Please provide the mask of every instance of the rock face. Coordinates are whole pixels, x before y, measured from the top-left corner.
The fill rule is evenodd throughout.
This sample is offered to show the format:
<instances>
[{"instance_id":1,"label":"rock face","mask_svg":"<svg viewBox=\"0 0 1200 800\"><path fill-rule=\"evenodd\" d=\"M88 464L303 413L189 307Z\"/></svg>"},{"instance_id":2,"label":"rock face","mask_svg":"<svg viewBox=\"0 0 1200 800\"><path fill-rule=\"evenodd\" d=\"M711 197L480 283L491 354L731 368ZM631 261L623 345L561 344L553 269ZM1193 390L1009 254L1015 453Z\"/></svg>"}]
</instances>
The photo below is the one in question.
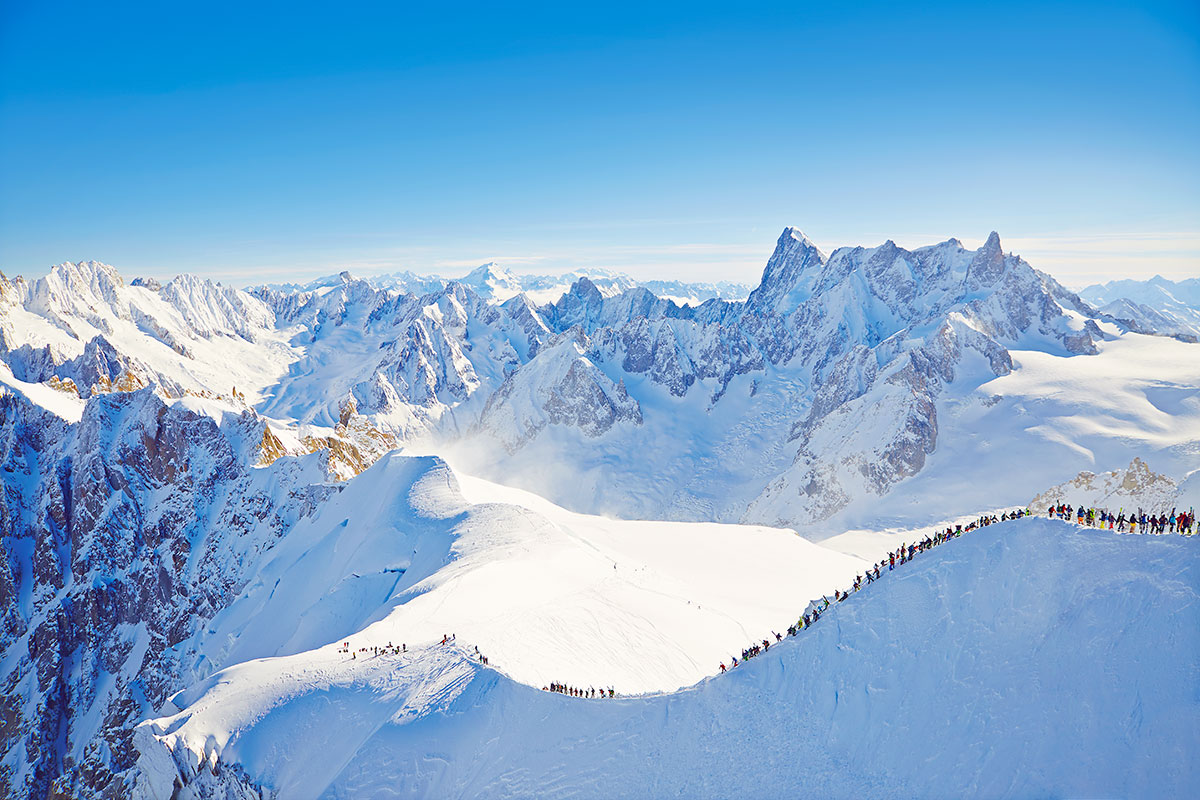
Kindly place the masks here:
<instances>
[{"instance_id":1,"label":"rock face","mask_svg":"<svg viewBox=\"0 0 1200 800\"><path fill-rule=\"evenodd\" d=\"M658 389L678 399L705 392L709 416L729 416L729 426L747 424L747 417L726 394L733 383L752 374L784 376L799 387L779 436L787 443L768 476L743 507L742 520L784 524L827 517L855 498L881 496L899 481L920 471L938 442L937 401L946 385L953 382L964 359L982 359L993 376L1007 375L1014 367L1007 348L1019 344L1066 354L1092 354L1104 334L1087 316L1090 309L1078 298L1016 256L1005 254L994 232L978 251L968 251L956 239L910 252L890 242L875 248L841 248L828 257L800 232L790 228L783 233L757 287L743 304L713 300L699 307L680 307L637 290L607 298L589 281L581 281L541 315L552 330L578 329L587 334L586 358L611 378L645 377L633 394L643 408ZM647 412L644 426L662 429L669 426ZM500 436L510 453L515 440ZM756 378L751 393L763 385Z\"/></svg>"},{"instance_id":2,"label":"rock face","mask_svg":"<svg viewBox=\"0 0 1200 800\"><path fill-rule=\"evenodd\" d=\"M620 423L630 426L642 425L641 409L622 383L615 384L586 357L588 339L579 328L550 340L537 361L537 369L516 370L490 398L480 418L479 427L501 441L510 453L517 451L551 424L576 429L586 437L597 438Z\"/></svg>"},{"instance_id":3,"label":"rock face","mask_svg":"<svg viewBox=\"0 0 1200 800\"><path fill-rule=\"evenodd\" d=\"M1156 513L1181 505L1180 488L1172 478L1153 472L1142 459L1135 457L1126 469L1097 474L1090 472L1081 472L1076 478L1042 492L1030 501L1029 506L1035 513L1045 513L1050 506L1066 503L1076 507L1106 508L1116 513L1120 509L1136 513L1139 509Z\"/></svg>"},{"instance_id":4,"label":"rock face","mask_svg":"<svg viewBox=\"0 0 1200 800\"><path fill-rule=\"evenodd\" d=\"M133 725L177 689L185 666L179 645L216 614L246 581L258 559L289 526L329 492L316 465L289 460L270 470L251 470L240 447L253 417L233 418L223 428L212 419L163 402L152 390L97 395L87 403L80 423L72 425L10 393L0 396L0 469L4 492L0 515L4 531L0 564L0 651L4 652L2 737L0 743L0 795L127 797L124 775L136 758L131 739Z\"/></svg>"}]
</instances>

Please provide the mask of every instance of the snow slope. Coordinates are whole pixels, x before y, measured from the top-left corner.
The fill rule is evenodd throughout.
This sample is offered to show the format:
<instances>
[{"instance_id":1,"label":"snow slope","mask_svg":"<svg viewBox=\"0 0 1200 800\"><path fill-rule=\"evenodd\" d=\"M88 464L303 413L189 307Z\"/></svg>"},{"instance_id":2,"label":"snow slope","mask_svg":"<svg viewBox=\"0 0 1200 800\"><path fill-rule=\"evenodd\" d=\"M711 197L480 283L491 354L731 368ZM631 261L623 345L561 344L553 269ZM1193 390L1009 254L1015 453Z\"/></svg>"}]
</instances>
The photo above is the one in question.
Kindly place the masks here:
<instances>
[{"instance_id":1,"label":"snow slope","mask_svg":"<svg viewBox=\"0 0 1200 800\"><path fill-rule=\"evenodd\" d=\"M824 549L787 530L702 523L632 522L571 513L537 497L476 479L456 477L441 459L392 454L350 482L313 517L301 521L274 549L239 598L184 649L194 653L196 679L206 676L213 667L318 649L325 654L347 639L356 647L405 643L423 647L449 633L479 649L514 679L538 686L554 681L613 686L626 693L671 690L709 675L728 653L792 622L793 609L850 582L866 566L861 560Z\"/></svg>"},{"instance_id":2,"label":"snow slope","mask_svg":"<svg viewBox=\"0 0 1200 800\"><path fill-rule=\"evenodd\" d=\"M181 710L140 726L140 797L166 797L177 779L189 784L179 797L203 796L235 787L261 786L270 797L730 797L748 793L771 797L954 796L1015 797L1044 796L1164 797L1189 795L1200 774L1194 751L1200 739L1200 673L1194 656L1200 646L1200 563L1194 538L1117 535L1039 518L985 527L933 550L831 609L813 628L725 674L671 695L586 701L540 691L473 663L453 647L350 663L329 651L246 664L216 675L176 698Z\"/></svg>"},{"instance_id":3,"label":"snow slope","mask_svg":"<svg viewBox=\"0 0 1200 800\"><path fill-rule=\"evenodd\" d=\"M1098 354L1083 357L1013 349L1014 371L1003 377L972 376L953 386L939 402L940 431L937 448L919 474L898 484L884 501L855 505L822 524L803 531L818 538L843 529L936 523L971 509L1023 506L1035 495L1084 471L1103 472L1125 469L1136 454L1153 470L1181 482L1200 470L1200 361L1196 345L1165 338L1129 333L1098 344ZM1127 495L1126 502L1157 508L1157 494L1135 495ZM1191 489L1186 496L1199 501Z\"/></svg>"}]
</instances>

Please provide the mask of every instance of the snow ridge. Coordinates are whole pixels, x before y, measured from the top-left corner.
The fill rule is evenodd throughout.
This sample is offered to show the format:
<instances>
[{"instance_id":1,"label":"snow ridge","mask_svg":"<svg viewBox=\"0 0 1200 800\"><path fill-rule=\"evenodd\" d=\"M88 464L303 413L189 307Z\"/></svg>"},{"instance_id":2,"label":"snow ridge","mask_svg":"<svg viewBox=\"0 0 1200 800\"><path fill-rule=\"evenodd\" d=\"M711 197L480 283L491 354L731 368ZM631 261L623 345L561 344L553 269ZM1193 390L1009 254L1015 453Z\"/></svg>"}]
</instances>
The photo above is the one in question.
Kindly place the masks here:
<instances>
[{"instance_id":1,"label":"snow ridge","mask_svg":"<svg viewBox=\"0 0 1200 800\"><path fill-rule=\"evenodd\" d=\"M833 608L808 630L725 674L665 696L584 701L523 686L448 649L435 648L410 658L385 658L352 667L363 677L353 680L329 660L289 669L269 693L283 702L266 715L254 716L266 698L250 694L261 674L232 670L182 699L181 711L143 725L142 797L165 796L176 778L196 794L266 787L297 797L372 796L394 791L406 796L516 797L560 793L599 797L638 794L720 797L743 791L748 777L784 794L846 797L882 794L1176 796L1198 777L1186 748L1200 735L1191 658L1200 628L1195 599L1200 567L1186 538L1122 536L1051 520L1026 519L989 526L932 551ZM337 758L293 758L268 744L298 729L313 732L300 745L314 752L329 746ZM247 722L228 724L219 706ZM939 742L938 759L928 759L929 741ZM344 735L348 713L362 722ZM1135 619L1137 625L1114 626L1113 619ZM215 748L207 731L221 729ZM1107 566L1122 563L1119 578ZM244 776L224 768L237 763Z\"/></svg>"}]
</instances>

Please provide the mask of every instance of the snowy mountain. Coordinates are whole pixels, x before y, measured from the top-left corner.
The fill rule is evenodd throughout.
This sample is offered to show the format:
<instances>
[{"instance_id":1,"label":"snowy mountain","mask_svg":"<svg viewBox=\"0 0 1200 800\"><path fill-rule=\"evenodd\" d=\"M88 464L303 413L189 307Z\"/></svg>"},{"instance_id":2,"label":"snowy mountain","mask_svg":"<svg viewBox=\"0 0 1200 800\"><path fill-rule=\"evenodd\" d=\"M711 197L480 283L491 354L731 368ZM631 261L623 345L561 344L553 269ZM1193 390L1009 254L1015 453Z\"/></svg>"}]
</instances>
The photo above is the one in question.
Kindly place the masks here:
<instances>
[{"instance_id":1,"label":"snowy mountain","mask_svg":"<svg viewBox=\"0 0 1200 800\"><path fill-rule=\"evenodd\" d=\"M889 242L875 248L841 248L826 256L796 229L787 229L748 299L681 305L639 286L613 294L582 277L552 304L536 305L514 275L490 264L424 295L399 292L343 273L334 284L311 289L235 291L186 276L164 284L124 280L110 267L93 263L60 266L38 282L4 282L0 341L14 378L79 393L157 385L165 396L238 397L266 418L332 432L352 406L362 435L448 455L470 471L531 489L576 509L631 517L809 526L858 518L944 460L956 441L1005 426L1041 377L1089 365L1141 398L1133 407L1155 414L1159 396L1187 397L1195 360L1181 350L1157 389L1139 382L1144 367L1126 359L1144 349L1167 354L1170 344L1150 344L1002 247L995 233L975 252L955 240L910 251ZM1072 431L1053 423L1012 432L1046 469L1026 469L1003 501L1016 503L1082 469L1123 467L1129 454L1098 462L1125 435L1102 425ZM1172 435L1157 439L1147 454L1162 453L1158 467L1180 475L1195 467L1177 445L1191 430L1194 410L1184 401ZM974 455L980 477L998 469L1011 447ZM946 511L958 514L977 506L977 491ZM1103 401L1087 397L1076 414ZM981 416L995 421L992 427L976 428Z\"/></svg>"},{"instance_id":2,"label":"snowy mountain","mask_svg":"<svg viewBox=\"0 0 1200 800\"><path fill-rule=\"evenodd\" d=\"M1124 280L1089 286L1080 293L1081 297L1104 313L1116 318L1136 329L1154 333L1184 337L1194 341L1200 336L1200 277L1176 282L1156 276L1146 281Z\"/></svg>"},{"instance_id":3,"label":"snowy mountain","mask_svg":"<svg viewBox=\"0 0 1200 800\"><path fill-rule=\"evenodd\" d=\"M370 276L363 279L372 286L408 294L425 295L442 289L452 282L463 284L487 301L502 302L524 293L532 303L539 305L555 302L579 280L587 278L608 297L631 289L642 287L659 296L682 305L698 305L709 299L743 300L752 288L738 283L723 281L714 283L654 280L640 280L619 272L602 269L574 271L553 275L517 274L494 262L487 262L460 278L448 278L432 275L421 275L406 271ZM257 288L287 293L320 291L338 286L350 273L345 273L319 278L304 284L271 284Z\"/></svg>"},{"instance_id":4,"label":"snowy mountain","mask_svg":"<svg viewBox=\"0 0 1200 800\"><path fill-rule=\"evenodd\" d=\"M549 777L494 743L498 720L542 719L566 699L533 691L558 679L642 695L698 684L738 647L789 625L806 602L848 582L923 527L1052 496L1088 503L1200 505L1200 345L1098 310L990 238L975 251L954 240L909 251L890 242L823 253L798 229L784 230L756 288L742 299L682 297L688 286L619 285L619 277L580 276L562 291L486 264L461 281L388 285L343 274L313 284L236 290L194 277L130 281L98 262L59 265L41 280L0 278L0 685L0 795L145 796L231 795L344 796L392 774L367 768L373 759L397 764L410 794L518 795L550 791ZM848 664L847 683L796 686L759 661L749 670L690 691L561 716L587 732L579 752L604 764L630 747L606 727L628 712L646 741L665 742L659 719L666 709L711 731L715 714L768 689L844 693L867 684ZM929 793L934 785L1000 793L1130 793L1112 772L1055 782L1035 769L1023 784L1001 775L1024 755L1008 751L975 787L896 768L904 749L884 736L882 761L872 761L842 732L832 757L865 782L886 761L885 794ZM846 620L851 649L911 679L913 663L893 660L878 614L950 602L956 632L995 619L997 606L969 606L970 558L938 568L936 592ZM1062 530L1018 522L1022 535L988 550L1004 563L1047 558L1039 539ZM338 754L321 774L294 770L322 759L279 757L296 730L329 731L339 745L304 736L303 746ZM624 785L562 757L562 788L621 795ZM1162 553L1102 540L1094 551L1142 561L1129 591L1142 592ZM778 671L809 676L840 658L828 642L807 655L779 656ZM987 697L1011 697L1011 673L986 679L968 668L993 651L983 642L961 667ZM664 773L663 793L725 794L716 770L689 785L682 773ZM934 705L921 724L974 748L979 730L945 729L946 706ZM996 630L1007 647L1036 654L1046 629ZM840 719L826 704L806 704L805 736ZM1182 614L1172 592L1154 590L1140 614ZM1052 632L1078 644L1097 634L1080 623ZM1175 771L1143 784L1169 793L1187 776ZM1119 637L1105 647L1127 661L1136 643ZM490 757L468 776L461 753L478 751ZM1115 724L1062 711L1066 726ZM1067 537L1062 551L1097 559L1090 547ZM1006 718L1014 732L1029 727L1020 705ZM437 753L407 737L429 735L446 744ZM1197 589L1184 551L1179 580ZM500 671L479 670L474 646ZM376 656L398 642L413 655ZM1171 699L1156 688L1147 714ZM1122 694L1111 713L1134 713ZM1110 691L1096 675L1088 692Z\"/></svg>"}]
</instances>

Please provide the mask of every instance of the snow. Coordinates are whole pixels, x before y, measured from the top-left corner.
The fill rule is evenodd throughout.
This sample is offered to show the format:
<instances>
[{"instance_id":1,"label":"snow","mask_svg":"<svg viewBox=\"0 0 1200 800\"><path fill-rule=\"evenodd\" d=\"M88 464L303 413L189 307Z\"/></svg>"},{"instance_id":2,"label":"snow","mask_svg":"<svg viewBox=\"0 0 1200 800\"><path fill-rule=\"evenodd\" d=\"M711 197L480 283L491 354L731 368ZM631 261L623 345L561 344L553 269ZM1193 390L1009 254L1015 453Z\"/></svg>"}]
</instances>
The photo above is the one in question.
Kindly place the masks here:
<instances>
[{"instance_id":1,"label":"snow","mask_svg":"<svg viewBox=\"0 0 1200 800\"><path fill-rule=\"evenodd\" d=\"M366 276L364 280L376 287L420 295L437 292L452 281L467 286L489 302L500 303L522 294L538 306L554 303L566 293L576 281L585 277L592 281L605 296L615 296L626 290L643 286L662 298L671 299L681 305L698 305L711 298L744 300L752 287L743 284L723 281L716 283L658 280L639 280L623 273L604 269L576 270L556 275L518 274L494 262L487 262L459 278L447 278L434 275L420 275L405 271L379 275ZM342 284L350 276L348 272L316 279L305 284L290 283L267 285L260 288L286 292L306 291L323 294Z\"/></svg>"},{"instance_id":2,"label":"snow","mask_svg":"<svg viewBox=\"0 0 1200 800\"><path fill-rule=\"evenodd\" d=\"M706 523L638 522L575 514L528 493L451 472L439 458L390 455L351 482L312 519L303 521L276 547L240 600L215 620L199 649L207 663L227 664L267 655L292 654L349 639L354 647L405 643L422 647L450 632L479 649L512 678L538 687L556 681L611 685L626 693L666 691L696 682L751 640L785 629L805 603L846 585L866 567L861 560L822 548L787 530Z\"/></svg>"},{"instance_id":3,"label":"snow","mask_svg":"<svg viewBox=\"0 0 1200 800\"><path fill-rule=\"evenodd\" d=\"M1196 345L1162 337L1128 334L1099 344L1097 355L1067 356L1032 350L1013 349L1014 372L998 378L981 372L962 375L938 404L939 444L920 473L897 485L884 502L849 509L820 527L800 532L818 538L849 529L911 528L917 525L934 525L972 509L1024 507L1035 495L1086 470L1099 473L1125 469L1134 455L1143 459L1152 470L1180 480L1200 467L1196 442L1200 441L1200 360Z\"/></svg>"},{"instance_id":4,"label":"snow","mask_svg":"<svg viewBox=\"0 0 1200 800\"><path fill-rule=\"evenodd\" d=\"M179 768L197 782L183 794L218 795L242 771L285 796L557 796L902 795L1177 795L1196 775L1185 746L1197 742L1195 540L1118 536L1037 520L1009 523L952 542L833 610L818 628L717 679L717 664L793 622L810 601L844 587L889 550L986 509L1011 509L1087 470L1108 476L1086 487L1111 498L1130 460L1165 477L1119 495L1130 505L1200 497L1200 347L1099 319L1070 293L1001 248L997 234L974 253L953 240L926 248L840 248L827 258L798 230L788 229L749 299L682 308L663 298L700 298L700 286L657 284L653 294L613 276L539 282L486 264L459 282L434 281L416 297L344 274L303 291L238 292L185 275L166 285L127 283L111 268L91 261L57 266L44 281L0 283L0 388L85 428L99 451L41 467L126 479L133 488L97 502L102 520L130 497L130 526L153 532L168 513L198 524L150 550L215 583L154 670L161 685L183 690L137 733L147 796L169 796ZM77 757L110 723L138 666L162 641L141 617L117 633L132 654L82 687L96 699L73 716ZM123 365L165 388L168 416L152 391L82 400L29 378L67 369L102 335L104 366ZM145 447L133 432L160 418L195 437L171 461L214 488L192 496L169 481L120 474ZM404 446L354 478L331 485L305 440L350 430L378 437L368 462L397 440ZM18 608L28 617L38 550L26 539L11 548ZM538 691L551 682L617 688L623 700L586 703ZM79 563L105 557L109 538L128 534L107 521ZM264 428L297 457L259 460ZM3 656L13 668L31 652L21 638ZM405 655L375 656L375 649L403 643ZM472 661L475 646L491 661L487 670Z\"/></svg>"},{"instance_id":5,"label":"snow","mask_svg":"<svg viewBox=\"0 0 1200 800\"><path fill-rule=\"evenodd\" d=\"M299 356L286 342L290 332L275 327L274 315L254 297L190 276L182 276L156 291L143 286L126 284L112 267L94 262L57 265L48 276L30 284L21 283L24 305L9 305L0 316L9 348L49 346L57 363L80 356L87 341L101 335L114 344L122 356L152 371L151 379L165 378L183 388L227 395L235 386L252 405L263 399L263 391L277 380Z\"/></svg>"},{"instance_id":6,"label":"snow","mask_svg":"<svg viewBox=\"0 0 1200 800\"><path fill-rule=\"evenodd\" d=\"M85 402L76 395L55 389L45 384L24 382L14 377L12 371L6 363L0 361L0 385L5 390L10 391L51 412L68 422L78 423L82 417Z\"/></svg>"},{"instance_id":7,"label":"snow","mask_svg":"<svg viewBox=\"0 0 1200 800\"><path fill-rule=\"evenodd\" d=\"M773 796L1186 796L1200 775L1192 750L1200 735L1195 653L1200 646L1200 563L1194 538L1117 535L1041 518L998 524L950 541L830 609L815 626L731 671L670 695L588 701L539 691L469 661L463 647L432 647L413 654L346 661L331 651L246 663L217 675L176 698L181 710L139 727L143 796L165 796L180 763L237 762L253 780L293 798L372 797L684 796L702 798L758 793ZM214 784L224 773L197 775L197 787Z\"/></svg>"}]
</instances>

